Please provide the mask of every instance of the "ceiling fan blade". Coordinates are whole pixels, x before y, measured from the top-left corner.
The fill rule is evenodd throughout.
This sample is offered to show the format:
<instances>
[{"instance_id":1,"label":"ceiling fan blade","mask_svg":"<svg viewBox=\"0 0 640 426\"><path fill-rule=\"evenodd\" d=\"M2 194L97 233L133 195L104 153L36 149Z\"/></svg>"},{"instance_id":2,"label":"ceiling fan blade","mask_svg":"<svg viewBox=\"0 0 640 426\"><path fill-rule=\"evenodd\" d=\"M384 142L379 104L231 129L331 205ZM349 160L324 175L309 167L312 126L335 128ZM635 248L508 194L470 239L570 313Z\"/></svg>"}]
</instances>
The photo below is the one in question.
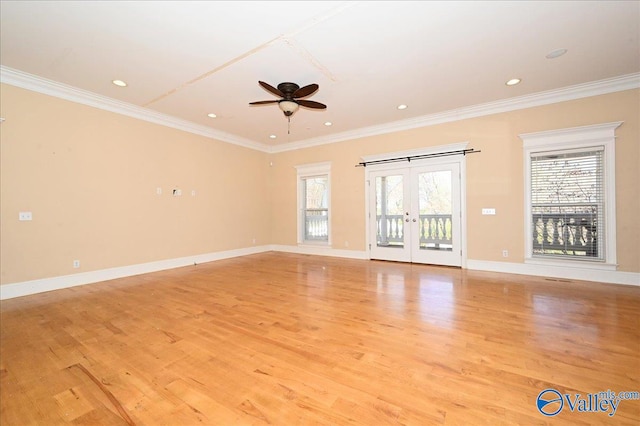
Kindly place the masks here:
<instances>
[{"instance_id":1,"label":"ceiling fan blade","mask_svg":"<svg viewBox=\"0 0 640 426\"><path fill-rule=\"evenodd\" d=\"M326 105L323 104L318 102L307 100L298 100L294 101L296 102L301 106L309 108L318 109L326 109Z\"/></svg>"},{"instance_id":2,"label":"ceiling fan blade","mask_svg":"<svg viewBox=\"0 0 640 426\"><path fill-rule=\"evenodd\" d=\"M261 86L268 91L275 95L280 97L284 97L285 96L283 92L282 92L278 89L272 86L265 82L261 81L259 81L260 86Z\"/></svg>"},{"instance_id":3,"label":"ceiling fan blade","mask_svg":"<svg viewBox=\"0 0 640 426\"><path fill-rule=\"evenodd\" d=\"M250 105L257 105L270 104L279 102L279 100L264 100L266 101L262 101L250 102Z\"/></svg>"},{"instance_id":4,"label":"ceiling fan blade","mask_svg":"<svg viewBox=\"0 0 640 426\"><path fill-rule=\"evenodd\" d=\"M319 86L316 84L311 84L306 86L305 86L297 90L293 93L293 98L302 98L310 95L316 91L318 90Z\"/></svg>"}]
</instances>

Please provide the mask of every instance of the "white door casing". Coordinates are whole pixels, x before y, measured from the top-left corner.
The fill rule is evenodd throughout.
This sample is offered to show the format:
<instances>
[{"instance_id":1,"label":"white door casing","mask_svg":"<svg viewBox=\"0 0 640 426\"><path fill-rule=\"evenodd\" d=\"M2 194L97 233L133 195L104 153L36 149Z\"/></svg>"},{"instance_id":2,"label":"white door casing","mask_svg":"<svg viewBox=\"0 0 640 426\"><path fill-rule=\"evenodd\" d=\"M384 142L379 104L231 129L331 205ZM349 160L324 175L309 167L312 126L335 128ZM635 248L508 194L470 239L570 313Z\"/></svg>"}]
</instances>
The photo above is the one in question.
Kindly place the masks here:
<instances>
[{"instance_id":1,"label":"white door casing","mask_svg":"<svg viewBox=\"0 0 640 426\"><path fill-rule=\"evenodd\" d=\"M465 179L465 155L453 155L409 161L368 165L365 175L366 194L367 246L370 259L375 259L466 267ZM387 159L466 149L465 143L423 150L388 154ZM387 211L381 208L387 203ZM369 157L364 160L369 161L373 157Z\"/></svg>"}]
</instances>

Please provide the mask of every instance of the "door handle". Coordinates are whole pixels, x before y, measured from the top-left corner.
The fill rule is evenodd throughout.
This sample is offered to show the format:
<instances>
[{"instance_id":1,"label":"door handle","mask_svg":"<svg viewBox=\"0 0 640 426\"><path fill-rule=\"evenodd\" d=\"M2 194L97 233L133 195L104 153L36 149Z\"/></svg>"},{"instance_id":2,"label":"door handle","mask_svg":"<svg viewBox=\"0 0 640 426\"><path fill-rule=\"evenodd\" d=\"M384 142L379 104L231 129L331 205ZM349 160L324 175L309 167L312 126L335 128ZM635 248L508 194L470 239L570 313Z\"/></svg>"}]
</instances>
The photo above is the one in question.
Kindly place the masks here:
<instances>
[{"instance_id":1,"label":"door handle","mask_svg":"<svg viewBox=\"0 0 640 426\"><path fill-rule=\"evenodd\" d=\"M407 217L405 221L408 223L410 221L409 217L408 219Z\"/></svg>"},{"instance_id":2,"label":"door handle","mask_svg":"<svg viewBox=\"0 0 640 426\"><path fill-rule=\"evenodd\" d=\"M415 218L411 221L416 222L417 220Z\"/></svg>"}]
</instances>

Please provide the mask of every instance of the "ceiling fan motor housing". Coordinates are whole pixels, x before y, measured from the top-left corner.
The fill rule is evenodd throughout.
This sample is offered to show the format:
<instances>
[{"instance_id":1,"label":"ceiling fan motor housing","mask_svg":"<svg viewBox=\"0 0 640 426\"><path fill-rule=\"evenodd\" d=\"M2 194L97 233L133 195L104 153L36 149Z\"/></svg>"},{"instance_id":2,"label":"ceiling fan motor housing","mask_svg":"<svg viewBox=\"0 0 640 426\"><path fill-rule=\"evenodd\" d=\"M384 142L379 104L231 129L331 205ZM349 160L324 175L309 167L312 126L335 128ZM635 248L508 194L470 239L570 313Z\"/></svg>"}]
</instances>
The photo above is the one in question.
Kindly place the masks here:
<instances>
[{"instance_id":1,"label":"ceiling fan motor housing","mask_svg":"<svg viewBox=\"0 0 640 426\"><path fill-rule=\"evenodd\" d=\"M288 82L284 82L279 84L278 84L277 88L284 94L285 99L293 99L293 95L300 87L299 85L294 83Z\"/></svg>"}]
</instances>

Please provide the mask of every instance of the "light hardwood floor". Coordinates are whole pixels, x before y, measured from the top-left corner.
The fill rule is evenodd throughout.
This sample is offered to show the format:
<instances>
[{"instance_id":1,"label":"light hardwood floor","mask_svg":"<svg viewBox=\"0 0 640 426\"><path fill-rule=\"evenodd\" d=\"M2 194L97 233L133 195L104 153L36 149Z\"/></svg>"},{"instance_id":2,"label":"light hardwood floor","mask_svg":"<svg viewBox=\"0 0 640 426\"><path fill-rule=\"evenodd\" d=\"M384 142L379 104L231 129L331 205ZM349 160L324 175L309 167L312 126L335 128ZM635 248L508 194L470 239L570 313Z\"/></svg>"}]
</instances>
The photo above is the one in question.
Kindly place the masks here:
<instances>
[{"instance_id":1,"label":"light hardwood floor","mask_svg":"<svg viewBox=\"0 0 640 426\"><path fill-rule=\"evenodd\" d=\"M640 287L557 280L418 265L273 253L265 253L7 300L1 303L0 422L3 426L37 424L119 425L173 425L442 424L464 425L487 424L640 424L640 400L620 401L615 415L571 412L566 404L556 417L544 417L536 407L536 396L546 388L583 395L603 391L640 391Z\"/></svg>"}]
</instances>

